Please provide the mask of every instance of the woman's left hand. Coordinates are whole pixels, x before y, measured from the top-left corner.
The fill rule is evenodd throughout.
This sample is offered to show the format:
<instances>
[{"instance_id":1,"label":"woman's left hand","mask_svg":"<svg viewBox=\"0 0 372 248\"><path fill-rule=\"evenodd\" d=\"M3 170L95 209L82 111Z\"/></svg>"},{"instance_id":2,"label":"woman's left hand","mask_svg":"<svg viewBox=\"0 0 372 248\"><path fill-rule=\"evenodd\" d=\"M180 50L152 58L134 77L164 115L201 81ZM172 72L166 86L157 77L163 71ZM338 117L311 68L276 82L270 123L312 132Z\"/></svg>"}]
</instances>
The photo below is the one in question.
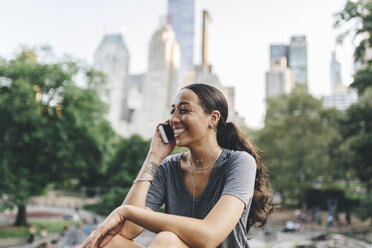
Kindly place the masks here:
<instances>
[{"instance_id":1,"label":"woman's left hand","mask_svg":"<svg viewBox=\"0 0 372 248\"><path fill-rule=\"evenodd\" d=\"M79 247L82 248L89 248L104 247L113 237L119 233L122 228L124 224L125 220L123 212L124 208L122 206L117 208L99 225L97 227Z\"/></svg>"}]
</instances>

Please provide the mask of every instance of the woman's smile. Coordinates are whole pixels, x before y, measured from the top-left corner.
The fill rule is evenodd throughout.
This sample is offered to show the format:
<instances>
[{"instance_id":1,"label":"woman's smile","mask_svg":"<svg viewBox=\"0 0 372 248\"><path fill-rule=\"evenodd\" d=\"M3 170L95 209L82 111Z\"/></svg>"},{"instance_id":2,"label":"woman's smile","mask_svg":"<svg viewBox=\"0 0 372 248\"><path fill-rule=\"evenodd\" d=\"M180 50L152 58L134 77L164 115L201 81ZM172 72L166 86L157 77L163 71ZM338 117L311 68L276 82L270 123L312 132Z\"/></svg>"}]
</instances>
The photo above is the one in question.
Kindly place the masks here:
<instances>
[{"instance_id":1,"label":"woman's smile","mask_svg":"<svg viewBox=\"0 0 372 248\"><path fill-rule=\"evenodd\" d=\"M184 128L176 128L172 131L174 131L174 137L178 137L183 133L184 133L186 129Z\"/></svg>"}]
</instances>

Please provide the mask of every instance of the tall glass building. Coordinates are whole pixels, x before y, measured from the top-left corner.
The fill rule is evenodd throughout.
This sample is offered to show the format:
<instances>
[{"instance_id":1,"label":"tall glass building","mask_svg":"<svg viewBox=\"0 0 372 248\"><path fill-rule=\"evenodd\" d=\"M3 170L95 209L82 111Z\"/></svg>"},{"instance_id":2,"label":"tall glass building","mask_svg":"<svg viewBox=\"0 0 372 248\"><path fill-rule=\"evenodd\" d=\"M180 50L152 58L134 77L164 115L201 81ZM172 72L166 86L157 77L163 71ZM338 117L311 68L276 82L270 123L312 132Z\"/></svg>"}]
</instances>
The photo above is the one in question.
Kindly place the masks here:
<instances>
[{"instance_id":1,"label":"tall glass building","mask_svg":"<svg viewBox=\"0 0 372 248\"><path fill-rule=\"evenodd\" d=\"M194 0L168 0L168 15L169 21L176 35L176 39L180 45L181 59L180 71L180 75L184 75L187 71L189 69L193 67L194 40L194 13L195 5Z\"/></svg>"},{"instance_id":2,"label":"tall glass building","mask_svg":"<svg viewBox=\"0 0 372 248\"><path fill-rule=\"evenodd\" d=\"M307 77L307 48L306 37L304 36L292 36L291 38L291 42L289 46L289 48L288 55L289 53L288 60L289 68L290 68L294 76L296 84L297 83L307 85L308 80Z\"/></svg>"},{"instance_id":3,"label":"tall glass building","mask_svg":"<svg viewBox=\"0 0 372 248\"><path fill-rule=\"evenodd\" d=\"M273 60L278 59L282 59L280 58L285 57L287 60L288 62L288 45L276 44L274 45L270 45L270 64Z\"/></svg>"}]
</instances>

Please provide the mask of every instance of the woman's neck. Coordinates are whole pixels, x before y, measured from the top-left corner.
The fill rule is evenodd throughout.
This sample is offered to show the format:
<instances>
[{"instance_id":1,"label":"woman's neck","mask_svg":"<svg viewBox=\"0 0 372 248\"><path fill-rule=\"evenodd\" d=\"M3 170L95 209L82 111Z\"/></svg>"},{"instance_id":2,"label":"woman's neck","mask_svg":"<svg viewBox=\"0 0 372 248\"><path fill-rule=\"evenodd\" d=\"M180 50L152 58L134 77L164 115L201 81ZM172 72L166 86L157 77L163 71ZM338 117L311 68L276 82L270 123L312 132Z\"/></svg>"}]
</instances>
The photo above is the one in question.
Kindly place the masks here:
<instances>
[{"instance_id":1,"label":"woman's neck","mask_svg":"<svg viewBox=\"0 0 372 248\"><path fill-rule=\"evenodd\" d=\"M222 148L218 145L217 140L214 141L216 142L209 142L195 146L189 147L190 151L189 157L188 158L193 166L197 168L201 168L209 166L214 161L216 160Z\"/></svg>"}]
</instances>

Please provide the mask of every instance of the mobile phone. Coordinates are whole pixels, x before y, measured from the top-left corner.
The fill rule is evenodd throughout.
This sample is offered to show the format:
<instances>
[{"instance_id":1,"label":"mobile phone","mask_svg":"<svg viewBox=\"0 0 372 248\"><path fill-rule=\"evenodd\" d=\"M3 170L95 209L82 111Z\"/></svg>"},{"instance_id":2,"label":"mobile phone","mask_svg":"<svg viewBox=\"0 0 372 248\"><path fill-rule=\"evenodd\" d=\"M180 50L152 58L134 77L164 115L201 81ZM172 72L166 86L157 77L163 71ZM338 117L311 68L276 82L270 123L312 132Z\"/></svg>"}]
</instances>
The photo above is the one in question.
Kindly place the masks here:
<instances>
[{"instance_id":1,"label":"mobile phone","mask_svg":"<svg viewBox=\"0 0 372 248\"><path fill-rule=\"evenodd\" d=\"M164 142L164 143L168 143L173 140L174 140L174 134L173 130L168 122L167 124L159 126L159 131Z\"/></svg>"}]
</instances>

